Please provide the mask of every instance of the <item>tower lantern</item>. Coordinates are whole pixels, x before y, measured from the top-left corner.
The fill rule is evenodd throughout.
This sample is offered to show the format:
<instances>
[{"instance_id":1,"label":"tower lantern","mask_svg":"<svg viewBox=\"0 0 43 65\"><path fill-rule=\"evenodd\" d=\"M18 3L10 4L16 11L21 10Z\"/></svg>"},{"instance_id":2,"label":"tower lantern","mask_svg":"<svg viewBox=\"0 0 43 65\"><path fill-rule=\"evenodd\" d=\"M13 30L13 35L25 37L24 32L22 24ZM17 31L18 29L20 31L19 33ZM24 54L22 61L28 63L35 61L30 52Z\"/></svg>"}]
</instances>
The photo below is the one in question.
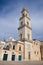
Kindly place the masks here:
<instances>
[{"instance_id":1,"label":"tower lantern","mask_svg":"<svg viewBox=\"0 0 43 65\"><path fill-rule=\"evenodd\" d=\"M23 8L21 12L22 14L22 16L27 16L28 10L25 8Z\"/></svg>"}]
</instances>

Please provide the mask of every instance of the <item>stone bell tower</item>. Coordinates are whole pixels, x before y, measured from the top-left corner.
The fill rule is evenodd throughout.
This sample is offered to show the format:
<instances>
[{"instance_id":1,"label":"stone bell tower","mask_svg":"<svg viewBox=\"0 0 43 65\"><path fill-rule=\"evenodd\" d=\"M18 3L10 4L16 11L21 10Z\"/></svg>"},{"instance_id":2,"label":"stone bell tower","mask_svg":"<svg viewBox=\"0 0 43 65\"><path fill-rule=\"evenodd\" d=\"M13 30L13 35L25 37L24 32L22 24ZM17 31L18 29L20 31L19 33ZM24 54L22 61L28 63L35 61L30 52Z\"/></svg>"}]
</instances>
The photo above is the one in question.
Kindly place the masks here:
<instances>
[{"instance_id":1,"label":"stone bell tower","mask_svg":"<svg viewBox=\"0 0 43 65\"><path fill-rule=\"evenodd\" d=\"M32 45L32 29L30 23L30 18L28 14L28 10L25 8L23 8L21 12L22 15L21 16L19 20L21 22L19 22L18 35L18 40L23 42L24 44L24 60L31 60L32 56L31 58L32 54L31 51L32 47L31 49Z\"/></svg>"},{"instance_id":2,"label":"stone bell tower","mask_svg":"<svg viewBox=\"0 0 43 65\"><path fill-rule=\"evenodd\" d=\"M20 20L19 24L18 33L18 40L23 41L31 41L32 39L32 34L31 33L32 29L30 23L30 19L28 14L28 10L25 8L23 8L21 12L22 15L21 16L19 20Z\"/></svg>"}]
</instances>

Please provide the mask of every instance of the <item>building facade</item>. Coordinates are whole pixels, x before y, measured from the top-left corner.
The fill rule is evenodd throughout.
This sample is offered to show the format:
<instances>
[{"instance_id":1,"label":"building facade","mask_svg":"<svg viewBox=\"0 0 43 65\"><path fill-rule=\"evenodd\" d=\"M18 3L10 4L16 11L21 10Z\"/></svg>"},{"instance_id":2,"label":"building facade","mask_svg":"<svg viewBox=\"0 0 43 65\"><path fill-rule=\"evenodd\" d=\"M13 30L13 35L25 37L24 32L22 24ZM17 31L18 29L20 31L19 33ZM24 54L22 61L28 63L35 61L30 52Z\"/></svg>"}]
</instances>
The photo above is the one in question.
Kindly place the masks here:
<instances>
[{"instance_id":1,"label":"building facade","mask_svg":"<svg viewBox=\"0 0 43 65\"><path fill-rule=\"evenodd\" d=\"M30 23L30 18L28 14L28 10L25 8L23 8L21 12L22 15L21 16L19 20L18 34L18 40L14 40L14 38L10 37L6 40L2 41L0 39L0 61L33 61L38 60L36 61L43 60L43 41L38 40L34 39L32 39L32 29Z\"/></svg>"}]
</instances>

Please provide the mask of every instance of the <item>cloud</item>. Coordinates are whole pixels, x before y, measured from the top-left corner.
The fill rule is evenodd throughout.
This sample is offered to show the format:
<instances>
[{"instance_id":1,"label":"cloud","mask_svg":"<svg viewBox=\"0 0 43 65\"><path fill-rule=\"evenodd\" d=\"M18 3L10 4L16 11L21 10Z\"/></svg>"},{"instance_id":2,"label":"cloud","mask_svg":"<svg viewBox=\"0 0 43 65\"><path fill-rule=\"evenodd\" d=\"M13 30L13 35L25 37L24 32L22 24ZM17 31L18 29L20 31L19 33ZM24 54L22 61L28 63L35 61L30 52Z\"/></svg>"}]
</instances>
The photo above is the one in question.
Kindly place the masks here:
<instances>
[{"instance_id":1,"label":"cloud","mask_svg":"<svg viewBox=\"0 0 43 65\"><path fill-rule=\"evenodd\" d=\"M18 18L17 17L19 16L15 16L14 11L4 16L0 17L0 38L6 38L10 36L12 36L17 39L17 32L18 22ZM5 35L5 33L6 33L6 34Z\"/></svg>"},{"instance_id":2,"label":"cloud","mask_svg":"<svg viewBox=\"0 0 43 65\"><path fill-rule=\"evenodd\" d=\"M43 40L43 10L38 11L34 12L31 16L31 18L32 30L33 38L39 39Z\"/></svg>"},{"instance_id":3,"label":"cloud","mask_svg":"<svg viewBox=\"0 0 43 65\"><path fill-rule=\"evenodd\" d=\"M19 33L17 32L17 29L19 25L19 17L20 17L20 11L22 10L22 7L26 6L28 9L29 10L30 18L31 18L31 25L32 25L32 34L33 34L33 38L36 38L36 39L43 39L43 1L42 0L24 0L24 1L23 0L20 0L18 1L18 0L0 0L0 37L3 38L5 37L5 38L11 35L12 36L14 37L17 38L17 33ZM3 33L6 33L6 35L4 34ZM10 34L13 33L13 34ZM2 32L4 32L2 33Z\"/></svg>"}]
</instances>

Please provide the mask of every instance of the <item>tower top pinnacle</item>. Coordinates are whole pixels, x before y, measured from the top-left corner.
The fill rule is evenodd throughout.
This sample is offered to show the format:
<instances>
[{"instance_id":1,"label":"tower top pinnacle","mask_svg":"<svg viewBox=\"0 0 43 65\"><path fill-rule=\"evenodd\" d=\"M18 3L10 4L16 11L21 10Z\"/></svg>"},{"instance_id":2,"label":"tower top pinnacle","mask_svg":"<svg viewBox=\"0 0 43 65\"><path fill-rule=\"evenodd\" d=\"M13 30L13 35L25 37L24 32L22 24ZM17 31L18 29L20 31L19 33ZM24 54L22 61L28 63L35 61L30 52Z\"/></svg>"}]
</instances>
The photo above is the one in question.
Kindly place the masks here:
<instances>
[{"instance_id":1,"label":"tower top pinnacle","mask_svg":"<svg viewBox=\"0 0 43 65\"><path fill-rule=\"evenodd\" d=\"M29 19L30 20L29 16L28 15L28 11L26 7L23 7L22 11L21 12L22 15L19 20L23 19L25 17Z\"/></svg>"},{"instance_id":2,"label":"tower top pinnacle","mask_svg":"<svg viewBox=\"0 0 43 65\"><path fill-rule=\"evenodd\" d=\"M21 12L22 14L24 11L28 12L27 8L25 7L24 6Z\"/></svg>"}]
</instances>

